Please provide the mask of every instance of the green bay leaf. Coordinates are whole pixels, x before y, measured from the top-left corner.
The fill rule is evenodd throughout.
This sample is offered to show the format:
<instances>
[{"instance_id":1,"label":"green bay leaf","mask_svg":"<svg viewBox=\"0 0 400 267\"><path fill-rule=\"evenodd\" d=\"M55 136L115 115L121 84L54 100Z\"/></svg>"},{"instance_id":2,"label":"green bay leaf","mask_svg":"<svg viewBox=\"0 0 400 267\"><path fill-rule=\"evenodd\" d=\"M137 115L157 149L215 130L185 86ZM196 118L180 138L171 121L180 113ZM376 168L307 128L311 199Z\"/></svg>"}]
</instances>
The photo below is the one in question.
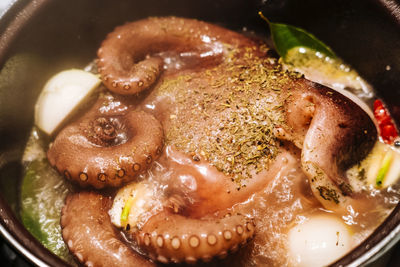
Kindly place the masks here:
<instances>
[{"instance_id":1,"label":"green bay leaf","mask_svg":"<svg viewBox=\"0 0 400 267\"><path fill-rule=\"evenodd\" d=\"M271 35L276 49L278 53L284 60L290 49L304 47L321 53L331 58L335 58L337 57L331 48L330 48L321 41L314 36L303 29L289 25L280 23L273 23L268 20L260 11L259 14L268 24L270 28Z\"/></svg>"}]
</instances>

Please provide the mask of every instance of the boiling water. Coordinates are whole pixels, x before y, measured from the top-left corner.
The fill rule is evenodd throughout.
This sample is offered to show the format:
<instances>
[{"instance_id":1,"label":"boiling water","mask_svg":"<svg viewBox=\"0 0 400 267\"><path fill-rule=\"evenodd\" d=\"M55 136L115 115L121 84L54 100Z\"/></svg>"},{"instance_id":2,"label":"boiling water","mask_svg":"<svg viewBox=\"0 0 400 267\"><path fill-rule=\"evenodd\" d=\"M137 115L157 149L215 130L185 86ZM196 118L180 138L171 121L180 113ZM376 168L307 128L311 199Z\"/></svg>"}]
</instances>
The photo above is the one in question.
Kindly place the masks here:
<instances>
[{"instance_id":1,"label":"boiling water","mask_svg":"<svg viewBox=\"0 0 400 267\"><path fill-rule=\"evenodd\" d=\"M231 189L216 185L220 192L229 194L229 198L235 200L232 210L255 217L257 224L255 237L248 246L216 265L251 266L267 265L272 266L295 265L296 261L288 250L288 232L294 226L316 215L333 215L344 222L352 235L351 247L355 246L368 236L384 219L398 202L400 195L396 185L384 190L377 190L361 184L359 189L365 193L359 207L349 207L344 213L339 215L323 209L310 190L307 177L303 173L300 166L300 151L289 145L279 151L270 150L269 157L289 162L271 176L256 169L264 166L256 166L250 171L257 174L249 182L243 178L243 170L231 169L235 175L235 186ZM216 167L223 168L228 162L209 154L212 148L207 147L209 140L195 135L199 133L208 138L219 134L224 142L230 138L217 124L215 129L211 119L205 128L203 124L188 124L193 117L190 107L199 108L199 112L204 112L203 107L196 97L188 97L188 93L197 94L190 87L182 98L181 92L174 92L159 87L159 91L151 94L142 102L141 107L156 116L167 129L166 135L167 139L177 135L176 130L182 138L173 144L190 154L188 158L172 151L168 154L169 145L151 170L141 176L140 180L147 180L156 187L158 191L167 194L171 190L181 191L188 202L196 203L196 199L191 197L197 182L202 179L206 183L210 183L207 174L213 173L212 177L226 175L217 171ZM74 188L49 166L44 156L48 145L36 130L32 130L32 135L26 149L23 161L27 168L21 195L21 215L27 228L50 249L65 259L71 261L61 237L59 223L60 211L65 195ZM193 155L189 153L194 153L202 159L200 163L183 165L179 170L170 164L175 160L190 161ZM243 119L250 123L240 126L241 128L260 122L256 116L247 116L246 110L241 106L238 110L243 111ZM169 82L178 85L197 78L182 75L177 78L173 76ZM125 105L122 100L107 95L108 103L105 107ZM206 206L189 212L194 216L201 216L208 212L210 207ZM192 149L186 140L195 140L204 145L202 150ZM177 113L187 115L186 127L182 122L174 123ZM228 120L232 115L229 111L214 109ZM244 93L237 99L252 99L254 91ZM268 119L272 121L279 119L280 113L268 113ZM270 104L275 101L273 93L263 100ZM216 114L209 113L194 114L196 118L200 116L212 116ZM205 166L203 158L213 162L213 166ZM203 130L208 127L212 131L210 136ZM214 81L213 88L218 88L218 81ZM265 140L269 145L274 146L273 141ZM364 89L361 96L365 98L367 94ZM171 104L168 99L179 100ZM41 162L39 167L35 167L35 162ZM200 166L206 171L201 175ZM260 102L258 106L263 107L264 103ZM180 60L173 58L172 63ZM251 114L257 114L256 108ZM226 208L230 207L227 200ZM235 101L234 95L230 101ZM201 81L197 86L202 87ZM203 95L202 101L207 100ZM180 97L185 100L179 102ZM38 222L31 221L37 218ZM33 171L35 175L29 175Z\"/></svg>"}]
</instances>

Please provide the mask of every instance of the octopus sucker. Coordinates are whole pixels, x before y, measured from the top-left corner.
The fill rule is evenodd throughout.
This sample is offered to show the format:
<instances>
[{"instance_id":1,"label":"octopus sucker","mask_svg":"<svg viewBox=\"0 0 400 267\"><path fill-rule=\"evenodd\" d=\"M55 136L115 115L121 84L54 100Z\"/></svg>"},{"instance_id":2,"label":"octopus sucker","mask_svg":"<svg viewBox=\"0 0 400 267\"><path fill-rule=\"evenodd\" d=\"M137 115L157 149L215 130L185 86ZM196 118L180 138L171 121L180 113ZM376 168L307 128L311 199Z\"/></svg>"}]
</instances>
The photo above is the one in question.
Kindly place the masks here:
<instances>
[{"instance_id":1,"label":"octopus sucker","mask_svg":"<svg viewBox=\"0 0 400 267\"><path fill-rule=\"evenodd\" d=\"M79 262L87 266L99 267L101 266L110 267L114 266L118 267L123 266L156 266L131 249L122 241L113 227L107 212L110 207L112 202L111 198L92 192L81 192L67 196L64 208L62 209L61 224L63 237L69 249L75 256Z\"/></svg>"},{"instance_id":2,"label":"octopus sucker","mask_svg":"<svg viewBox=\"0 0 400 267\"><path fill-rule=\"evenodd\" d=\"M141 173L151 166L154 159L158 158L160 149L163 145L163 129L158 120L152 115L143 111L130 110L123 114L117 115L106 115L90 112L86 116L64 128L58 135L49 149L47 154L49 162L68 179L76 182L84 187L91 186L96 188L111 187L116 187L133 180Z\"/></svg>"},{"instance_id":3,"label":"octopus sucker","mask_svg":"<svg viewBox=\"0 0 400 267\"><path fill-rule=\"evenodd\" d=\"M240 35L220 27L196 20L171 17L164 17L160 18L150 18L126 24L118 27L106 37L98 51L98 58L97 65L104 84L110 90L119 94L129 95L138 93L154 85L162 73L166 63L172 57L181 58L178 69L187 68L196 68L218 64L222 59L225 48L224 46L228 44L234 48L247 42Z\"/></svg>"},{"instance_id":4,"label":"octopus sucker","mask_svg":"<svg viewBox=\"0 0 400 267\"><path fill-rule=\"evenodd\" d=\"M131 238L136 240L141 249L149 255L156 255L155 260L165 263L175 262L176 263L184 262L193 264L198 261L208 261L215 257L220 258L225 258L229 253L233 253L252 239L255 233L255 220L240 214L235 214L218 218L193 219L177 214L170 214L167 212L162 212L151 217L141 229L136 233L131 233Z\"/></svg>"}]
</instances>

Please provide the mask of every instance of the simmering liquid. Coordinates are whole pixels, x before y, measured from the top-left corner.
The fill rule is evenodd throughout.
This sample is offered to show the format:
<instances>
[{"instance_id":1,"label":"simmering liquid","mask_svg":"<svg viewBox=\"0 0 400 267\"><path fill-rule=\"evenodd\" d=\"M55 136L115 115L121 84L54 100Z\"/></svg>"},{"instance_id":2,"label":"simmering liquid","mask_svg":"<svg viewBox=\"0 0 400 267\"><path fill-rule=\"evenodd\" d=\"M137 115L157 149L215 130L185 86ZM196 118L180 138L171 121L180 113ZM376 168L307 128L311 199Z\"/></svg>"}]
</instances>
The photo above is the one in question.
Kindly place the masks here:
<instances>
[{"instance_id":1,"label":"simmering liquid","mask_svg":"<svg viewBox=\"0 0 400 267\"><path fill-rule=\"evenodd\" d=\"M272 266L297 265L296 258L290 253L288 237L290 229L314 216L321 215L334 216L345 224L352 239L350 247L355 247L380 224L398 202L399 193L395 185L386 190L376 190L362 184L359 189L365 194L357 207L348 206L343 214L335 214L324 209L314 197L300 163L301 151L293 145L274 138L273 129L282 119L282 93L279 89L280 79L273 78L281 69L263 68L264 60L253 55L250 49L244 62L236 62L233 52L228 61L210 70L206 70L210 78L204 80L204 73L178 70L190 62L190 55L164 55L168 62L161 82L149 93L133 101L130 97L115 96L103 91L99 95L104 103L100 108L105 115L110 109L141 109L153 114L163 125L165 137L165 146L161 157L155 161L152 168L142 175L139 179L154 189L154 197L159 199L150 210L145 211L138 223L138 228L170 197L178 198L183 214L197 219L226 209L254 217L257 223L255 238L247 246L216 265L253 266ZM44 154L47 144L34 130L23 157L28 171L35 172L36 179L47 179L50 175L55 182L52 188L62 188L62 194L55 194L55 190L45 188L46 192L35 190L22 196L22 217L26 218L30 207L32 218L55 221L60 218L58 212L43 213L34 205L43 206L63 199L73 188L47 164ZM59 224L51 226L54 231L49 232L59 244L61 238ZM33 162L41 161L41 168L35 168ZM279 78L284 79L293 74L286 74ZM65 248L58 246L64 256ZM30 225L29 220L24 220L25 225Z\"/></svg>"}]
</instances>

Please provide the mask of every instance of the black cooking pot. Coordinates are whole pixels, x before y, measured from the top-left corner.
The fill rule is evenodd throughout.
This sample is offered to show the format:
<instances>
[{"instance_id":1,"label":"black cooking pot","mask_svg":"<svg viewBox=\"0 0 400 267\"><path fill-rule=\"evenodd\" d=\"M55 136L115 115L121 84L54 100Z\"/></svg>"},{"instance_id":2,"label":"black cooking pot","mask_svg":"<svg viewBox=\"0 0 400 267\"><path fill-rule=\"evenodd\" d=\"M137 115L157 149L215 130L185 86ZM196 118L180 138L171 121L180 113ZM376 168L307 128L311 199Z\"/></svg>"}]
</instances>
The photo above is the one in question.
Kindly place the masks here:
<instances>
[{"instance_id":1,"label":"black cooking pot","mask_svg":"<svg viewBox=\"0 0 400 267\"><path fill-rule=\"evenodd\" d=\"M47 250L31 236L21 223L18 214L18 190L22 169L20 163L23 150L33 123L33 112L34 104L46 80L53 74L64 69L74 67L82 67L95 58L97 49L107 33L113 30L115 26L145 17L170 15L190 17L217 23L235 30L240 30L244 27L266 36L269 32L264 22L258 18L257 12L261 10L271 21L282 22L302 27L313 33L330 46L341 57L355 68L369 82L373 85L377 93L387 104L399 126L400 118L400 21L399 6L392 0L367 1L363 0L344 1L297 0L200 0L196 1L182 0L121 0L117 1L83 0L21 0L15 2L0 19L0 224L0 231L4 238L18 251L35 264L57 266L66 264ZM365 241L334 265L362 265L375 260L385 254L400 238L400 204L381 226Z\"/></svg>"}]
</instances>

